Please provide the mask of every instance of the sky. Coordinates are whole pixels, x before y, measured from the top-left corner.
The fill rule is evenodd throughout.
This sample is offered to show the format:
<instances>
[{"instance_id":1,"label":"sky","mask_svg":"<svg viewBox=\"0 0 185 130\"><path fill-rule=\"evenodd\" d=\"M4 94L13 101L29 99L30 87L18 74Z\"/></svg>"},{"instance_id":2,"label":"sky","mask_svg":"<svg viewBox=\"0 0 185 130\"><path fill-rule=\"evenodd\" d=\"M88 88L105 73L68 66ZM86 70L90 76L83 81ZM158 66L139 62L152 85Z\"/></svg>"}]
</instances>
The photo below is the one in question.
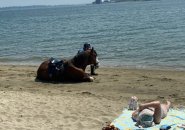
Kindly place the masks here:
<instances>
[{"instance_id":1,"label":"sky","mask_svg":"<svg viewBox=\"0 0 185 130\"><path fill-rule=\"evenodd\" d=\"M39 5L62 5L77 4L86 4L91 3L95 0L0 0L0 7L4 7L15 6L24 6Z\"/></svg>"}]
</instances>

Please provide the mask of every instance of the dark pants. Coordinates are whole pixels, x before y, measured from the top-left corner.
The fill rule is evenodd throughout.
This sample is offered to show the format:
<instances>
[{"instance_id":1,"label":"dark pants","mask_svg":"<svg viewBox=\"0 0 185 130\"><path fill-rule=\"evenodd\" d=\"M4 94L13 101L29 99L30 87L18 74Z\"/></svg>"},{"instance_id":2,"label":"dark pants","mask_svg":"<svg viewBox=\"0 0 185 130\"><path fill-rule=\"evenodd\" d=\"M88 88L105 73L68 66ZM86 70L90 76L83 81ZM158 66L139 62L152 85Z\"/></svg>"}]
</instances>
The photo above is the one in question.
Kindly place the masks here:
<instances>
[{"instance_id":1,"label":"dark pants","mask_svg":"<svg viewBox=\"0 0 185 130\"><path fill-rule=\"evenodd\" d=\"M89 66L91 67L91 75L95 75L95 66L93 65Z\"/></svg>"}]
</instances>

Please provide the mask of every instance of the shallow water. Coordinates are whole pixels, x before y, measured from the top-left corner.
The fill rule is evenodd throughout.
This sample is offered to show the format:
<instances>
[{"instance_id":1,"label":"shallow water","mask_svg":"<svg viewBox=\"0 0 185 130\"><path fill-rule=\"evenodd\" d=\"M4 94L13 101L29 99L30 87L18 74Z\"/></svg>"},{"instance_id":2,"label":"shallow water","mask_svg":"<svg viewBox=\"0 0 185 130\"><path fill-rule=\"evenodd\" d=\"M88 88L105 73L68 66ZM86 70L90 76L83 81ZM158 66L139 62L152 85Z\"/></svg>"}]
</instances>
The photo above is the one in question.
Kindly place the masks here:
<instances>
[{"instance_id":1,"label":"shallow water","mask_svg":"<svg viewBox=\"0 0 185 130\"><path fill-rule=\"evenodd\" d=\"M10 8L0 8L0 64L38 64L45 59L50 57L63 58L68 58L74 56L78 50L83 46L84 42L90 42L98 52L100 61L102 66L121 66L145 68L164 68L185 69L185 22L185 0L162 0L160 1L152 1L130 2L117 3L97 5L58 6L38 7Z\"/></svg>"}]
</instances>

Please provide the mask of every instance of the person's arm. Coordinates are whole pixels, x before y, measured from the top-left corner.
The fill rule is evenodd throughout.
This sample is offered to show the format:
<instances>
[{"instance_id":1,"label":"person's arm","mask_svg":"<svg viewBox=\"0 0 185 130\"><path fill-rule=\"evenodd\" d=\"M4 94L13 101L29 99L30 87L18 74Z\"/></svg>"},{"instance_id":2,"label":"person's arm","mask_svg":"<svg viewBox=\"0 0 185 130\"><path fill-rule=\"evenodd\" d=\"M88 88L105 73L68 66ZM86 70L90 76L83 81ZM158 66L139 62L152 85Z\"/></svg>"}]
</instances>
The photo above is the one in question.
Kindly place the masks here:
<instances>
[{"instance_id":1,"label":"person's arm","mask_svg":"<svg viewBox=\"0 0 185 130\"><path fill-rule=\"evenodd\" d=\"M137 110L135 110L132 114L132 118L136 121L137 121L139 110L138 108Z\"/></svg>"}]
</instances>

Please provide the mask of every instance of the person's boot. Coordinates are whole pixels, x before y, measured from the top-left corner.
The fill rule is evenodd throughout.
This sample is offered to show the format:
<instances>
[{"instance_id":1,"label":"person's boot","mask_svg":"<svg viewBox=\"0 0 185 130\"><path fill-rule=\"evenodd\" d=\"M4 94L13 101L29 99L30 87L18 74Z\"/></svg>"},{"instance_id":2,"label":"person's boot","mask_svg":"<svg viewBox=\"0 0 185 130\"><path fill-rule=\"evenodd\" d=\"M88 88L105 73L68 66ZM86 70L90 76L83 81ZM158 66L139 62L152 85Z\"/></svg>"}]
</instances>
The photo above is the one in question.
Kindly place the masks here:
<instances>
[{"instance_id":1,"label":"person's boot","mask_svg":"<svg viewBox=\"0 0 185 130\"><path fill-rule=\"evenodd\" d=\"M91 67L91 75L97 75L99 74L95 73L95 66L93 65L89 66Z\"/></svg>"}]
</instances>

